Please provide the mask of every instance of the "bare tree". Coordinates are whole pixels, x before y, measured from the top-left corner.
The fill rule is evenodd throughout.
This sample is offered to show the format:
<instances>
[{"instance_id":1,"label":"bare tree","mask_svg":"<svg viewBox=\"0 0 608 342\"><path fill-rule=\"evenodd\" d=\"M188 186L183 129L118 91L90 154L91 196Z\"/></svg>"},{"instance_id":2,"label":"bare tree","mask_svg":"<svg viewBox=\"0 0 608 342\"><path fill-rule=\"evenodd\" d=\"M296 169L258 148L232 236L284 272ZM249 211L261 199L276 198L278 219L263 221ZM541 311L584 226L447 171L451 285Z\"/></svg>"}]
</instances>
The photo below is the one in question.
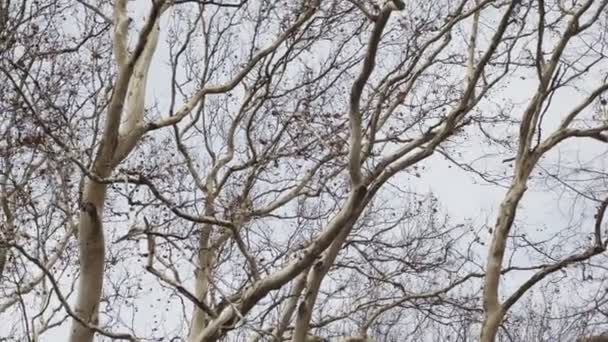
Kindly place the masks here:
<instances>
[{"instance_id":1,"label":"bare tree","mask_svg":"<svg viewBox=\"0 0 608 342\"><path fill-rule=\"evenodd\" d=\"M62 338L75 342L107 340L262 341L537 341L599 337L606 328L606 276L603 264L607 240L603 216L608 206L603 144L607 142L605 33L608 1L483 0L383 2L353 0L251 1L156 0L148 2L77 0L0 1L0 211L0 314L8 323L0 329L0 338L34 341ZM464 174L494 189L505 189L489 225L457 212L436 192ZM550 193L567 207L572 222L544 230L524 218L536 190ZM473 194L457 194L464 202Z\"/></svg>"}]
</instances>

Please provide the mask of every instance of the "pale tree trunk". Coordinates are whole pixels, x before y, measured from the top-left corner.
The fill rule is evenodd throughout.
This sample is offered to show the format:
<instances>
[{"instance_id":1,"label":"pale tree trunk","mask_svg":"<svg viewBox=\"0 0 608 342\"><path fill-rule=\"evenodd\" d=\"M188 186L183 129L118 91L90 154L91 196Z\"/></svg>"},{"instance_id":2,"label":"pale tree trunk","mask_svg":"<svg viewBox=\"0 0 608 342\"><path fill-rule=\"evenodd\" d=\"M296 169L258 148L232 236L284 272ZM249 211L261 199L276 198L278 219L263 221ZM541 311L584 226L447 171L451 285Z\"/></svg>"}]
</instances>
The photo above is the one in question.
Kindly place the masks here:
<instances>
[{"instance_id":1,"label":"pale tree trunk","mask_svg":"<svg viewBox=\"0 0 608 342\"><path fill-rule=\"evenodd\" d=\"M212 253L208 248L209 244L209 230L204 229L200 238L198 256L198 268L195 273L195 295L198 300L205 301L209 288L209 281ZM195 337L202 331L210 319L207 314L197 306L195 304L193 311L190 332L188 340L191 341L195 341Z\"/></svg>"},{"instance_id":2,"label":"pale tree trunk","mask_svg":"<svg viewBox=\"0 0 608 342\"><path fill-rule=\"evenodd\" d=\"M277 326L271 331L271 341L278 342L283 341L283 336L289 325L295 311L301 295L305 287L309 269L307 269L294 279L294 282L290 291L289 296L282 308L280 316L279 315ZM251 342L258 342L263 339L264 335L260 334Z\"/></svg>"},{"instance_id":3,"label":"pale tree trunk","mask_svg":"<svg viewBox=\"0 0 608 342\"><path fill-rule=\"evenodd\" d=\"M344 226L343 230L325 253L322 258L313 265L308 274L308 278L306 284L306 290L304 298L297 310L297 315L295 324L295 328L292 339L293 342L306 342L312 314L322 281L334 262L341 249L343 244L351 231L353 224L352 222Z\"/></svg>"},{"instance_id":4,"label":"pale tree trunk","mask_svg":"<svg viewBox=\"0 0 608 342\"><path fill-rule=\"evenodd\" d=\"M485 316L481 334L481 342L493 342L505 313L502 306L499 301L498 294L501 271L508 235L516 213L516 209L526 189L526 180L528 173L525 173L522 178L516 179L508 191L501 205L495 227L495 231L489 251L486 268L486 276L484 286L484 297L483 304Z\"/></svg>"},{"instance_id":5,"label":"pale tree trunk","mask_svg":"<svg viewBox=\"0 0 608 342\"><path fill-rule=\"evenodd\" d=\"M299 258L296 258L283 268L259 281L252 286L245 289L240 297L239 301L233 305L226 306L222 311L218 313L218 317L212 320L199 335L196 340L201 342L216 341L222 334L222 328L227 325L233 324L239 315L244 315L248 313L261 298L268 294L271 290L278 289L306 270L310 266L314 263L316 256L322 253L340 233L341 229L358 218L362 207L361 203L363 202L367 193L367 189L363 186L359 186L356 190L352 191L346 203L336 215L331 220L328 224L327 228L302 251ZM238 315L236 310L239 310Z\"/></svg>"},{"instance_id":6,"label":"pale tree trunk","mask_svg":"<svg viewBox=\"0 0 608 342\"><path fill-rule=\"evenodd\" d=\"M349 164L349 170L351 185L354 189L362 185L363 179L361 172L362 152L362 121L360 109L361 96L364 88L375 67L377 50L385 27L393 11L404 9L404 4L399 0L386 2L375 21L372 32L369 38L368 46L361 71L351 88L349 107L350 137ZM315 263L309 272L306 286L307 290L303 300L299 305L292 342L306 342L312 314L322 281L336 258L355 221L350 221L342 227L340 232L320 260Z\"/></svg>"},{"instance_id":7,"label":"pale tree trunk","mask_svg":"<svg viewBox=\"0 0 608 342\"><path fill-rule=\"evenodd\" d=\"M127 48L128 19L126 15L126 0L117 0L115 7L115 22L116 26L113 39L115 56L118 64L118 74L114 87L114 93L109 105L101 141L91 171L95 176L102 179L110 176L115 168L129 153L137 143L143 131L143 114L145 95L146 77L157 43L159 31L158 20L163 10L164 0L154 4L149 17L141 32L133 54L129 55ZM80 274L75 311L88 325L87 327L74 318L69 342L92 342L95 331L90 328L98 325L98 313L103 284L105 257L105 244L103 228L103 210L108 186L90 178L86 183L81 205L78 230L79 234Z\"/></svg>"},{"instance_id":8,"label":"pale tree trunk","mask_svg":"<svg viewBox=\"0 0 608 342\"><path fill-rule=\"evenodd\" d=\"M105 245L103 232L102 219L103 206L106 193L106 186L95 182L88 182L83 198L82 210L80 214L79 225L80 267L80 274L78 292L78 298L75 311L82 319L93 325L98 325L98 308L102 290L105 255ZM93 340L94 331L74 321L72 328L70 342L84 342Z\"/></svg>"},{"instance_id":9,"label":"pale tree trunk","mask_svg":"<svg viewBox=\"0 0 608 342\"><path fill-rule=\"evenodd\" d=\"M283 308L282 313L277 326L274 330L272 334L276 342L282 341L282 337L290 322L297 306L300 296L304 289L306 285L307 275L309 271L309 269L296 278L295 283L290 293L290 297L287 302Z\"/></svg>"},{"instance_id":10,"label":"pale tree trunk","mask_svg":"<svg viewBox=\"0 0 608 342\"><path fill-rule=\"evenodd\" d=\"M298 304L299 299L306 286L306 277L311 269L307 269L294 279L289 295L286 302L281 309L281 313L278 319L277 326L272 331L270 341L277 342L283 341L283 336L289 325ZM264 339L264 335L261 334L252 340L252 342L258 342Z\"/></svg>"},{"instance_id":11,"label":"pale tree trunk","mask_svg":"<svg viewBox=\"0 0 608 342\"><path fill-rule=\"evenodd\" d=\"M587 1L577 12L573 13L567 29L557 44L547 64L543 62L543 66L539 72L539 86L523 114L520 125L518 150L515 160L515 166L513 180L501 204L493 232L492 241L488 251L483 296L484 319L482 325L480 342L494 342L501 323L506 313L513 302L501 303L499 299L500 279L507 241L516 213L518 205L527 189L527 182L535 166L542 155L568 136L566 132L567 126L578 112L574 110L572 118L564 120L558 130L535 147L533 143L540 117L541 109L547 96L547 89L555 71L560 58L570 39L579 32L579 18L590 8L592 1Z\"/></svg>"},{"instance_id":12,"label":"pale tree trunk","mask_svg":"<svg viewBox=\"0 0 608 342\"><path fill-rule=\"evenodd\" d=\"M492 342L494 341L501 323L504 316L504 312L500 306L499 306L492 309L492 312L486 312L484 317L484 321L481 333L480 342Z\"/></svg>"},{"instance_id":13,"label":"pale tree trunk","mask_svg":"<svg viewBox=\"0 0 608 342\"><path fill-rule=\"evenodd\" d=\"M209 279L214 256L213 252L210 248L210 240L212 225L204 225L200 234L198 250L198 266L195 272L195 296L200 302L205 302L209 289ZM194 306L193 313L188 341L192 342L196 341L196 336L198 336L205 327L209 321L209 315L195 304ZM213 198L207 198L205 205L205 215L210 216L214 215Z\"/></svg>"}]
</instances>

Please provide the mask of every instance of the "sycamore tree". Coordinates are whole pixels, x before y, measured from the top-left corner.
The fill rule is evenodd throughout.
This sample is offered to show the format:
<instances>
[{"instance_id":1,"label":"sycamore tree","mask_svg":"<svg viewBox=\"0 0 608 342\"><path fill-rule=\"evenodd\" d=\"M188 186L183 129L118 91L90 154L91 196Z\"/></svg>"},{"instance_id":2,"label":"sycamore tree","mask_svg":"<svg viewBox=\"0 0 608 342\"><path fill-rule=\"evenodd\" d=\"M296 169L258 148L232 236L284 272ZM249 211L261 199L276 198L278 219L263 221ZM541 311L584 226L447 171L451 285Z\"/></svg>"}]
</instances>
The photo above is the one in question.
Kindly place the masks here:
<instances>
[{"instance_id":1,"label":"sycamore tree","mask_svg":"<svg viewBox=\"0 0 608 342\"><path fill-rule=\"evenodd\" d=\"M599 339L608 328L608 275L604 266L607 235L603 220L608 203L604 144L608 141L608 63L606 59L608 11L606 0L445 0L435 1L309 0L287 1L208 0L22 0L0 0L0 339L11 341L343 341L538 341ZM499 194L485 199L496 206L482 221L453 209L455 202L472 202L476 183ZM432 189L471 188L443 199ZM550 203L537 201L540 192Z\"/></svg>"}]
</instances>

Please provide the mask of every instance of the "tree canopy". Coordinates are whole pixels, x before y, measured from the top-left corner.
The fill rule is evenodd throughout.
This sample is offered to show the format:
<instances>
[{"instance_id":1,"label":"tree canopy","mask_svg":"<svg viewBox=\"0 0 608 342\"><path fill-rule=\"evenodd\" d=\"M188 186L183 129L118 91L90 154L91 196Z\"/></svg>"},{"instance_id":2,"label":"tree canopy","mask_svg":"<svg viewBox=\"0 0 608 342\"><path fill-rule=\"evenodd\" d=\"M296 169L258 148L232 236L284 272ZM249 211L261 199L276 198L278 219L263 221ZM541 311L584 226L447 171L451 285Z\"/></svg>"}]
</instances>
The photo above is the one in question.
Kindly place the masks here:
<instances>
[{"instance_id":1,"label":"tree canopy","mask_svg":"<svg viewBox=\"0 0 608 342\"><path fill-rule=\"evenodd\" d=\"M608 182L606 147L608 140L608 0L299 0L295 1L207 0L0 0L0 341L294 341L601 341L608 328L608 273L606 269Z\"/></svg>"}]
</instances>

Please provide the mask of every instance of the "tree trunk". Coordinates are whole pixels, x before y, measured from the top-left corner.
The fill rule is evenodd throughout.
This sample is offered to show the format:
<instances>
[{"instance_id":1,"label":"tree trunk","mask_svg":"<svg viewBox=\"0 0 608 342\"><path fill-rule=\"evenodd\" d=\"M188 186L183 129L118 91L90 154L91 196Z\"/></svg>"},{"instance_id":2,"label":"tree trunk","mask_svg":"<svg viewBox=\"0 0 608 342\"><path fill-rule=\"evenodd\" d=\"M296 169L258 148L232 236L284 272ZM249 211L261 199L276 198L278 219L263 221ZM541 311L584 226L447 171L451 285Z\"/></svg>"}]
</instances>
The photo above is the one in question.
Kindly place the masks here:
<instances>
[{"instance_id":1,"label":"tree trunk","mask_svg":"<svg viewBox=\"0 0 608 342\"><path fill-rule=\"evenodd\" d=\"M113 43L119 71L114 86L114 92L108 107L102 138L96 154L92 169L93 173L100 178L109 177L117 165L128 156L143 134L143 118L146 84L146 77L158 41L159 29L158 20L164 8L165 0L157 1L151 9L151 13L142 29L133 54L129 55L126 45L128 34L128 18L126 14L126 0L118 0L115 4L115 28ZM98 314L103 284L105 256L105 244L103 230L103 211L107 188L107 184L101 184L92 179L87 179L81 205L79 225L80 278L75 313L86 322L96 326L98 322ZM92 342L95 332L74 319L69 342Z\"/></svg>"},{"instance_id":2,"label":"tree trunk","mask_svg":"<svg viewBox=\"0 0 608 342\"><path fill-rule=\"evenodd\" d=\"M319 291L320 287L325 276L334 262L348 236L353 228L354 220L352 220L343 226L342 231L336 238L324 254L322 258L313 265L309 272L306 286L307 288L305 296L298 308L298 313L296 319L294 334L292 342L305 342L309 330L312 313Z\"/></svg>"},{"instance_id":3,"label":"tree trunk","mask_svg":"<svg viewBox=\"0 0 608 342\"><path fill-rule=\"evenodd\" d=\"M213 257L212 253L209 249L209 241L210 233L209 229L204 228L199 241L198 261L199 265L195 273L195 295L198 300L205 301L209 288L209 280L211 261ZM195 305L193 310L193 314L191 322L191 327L188 341L195 342L196 338L205 327L209 321L209 317L205 312Z\"/></svg>"},{"instance_id":4,"label":"tree trunk","mask_svg":"<svg viewBox=\"0 0 608 342\"><path fill-rule=\"evenodd\" d=\"M200 235L198 250L198 266L195 272L195 296L199 301L204 302L207 296L209 289L209 278L211 271L213 256L213 252L209 247L212 225L203 225ZM194 305L193 313L188 341L195 342L197 337L210 321L208 315L196 305ZM205 215L210 216L214 215L213 198L207 198L205 205Z\"/></svg>"},{"instance_id":5,"label":"tree trunk","mask_svg":"<svg viewBox=\"0 0 608 342\"><path fill-rule=\"evenodd\" d=\"M502 321L503 315L502 311L499 307L498 311L486 313L486 315L483 324L481 333L480 342L494 342L499 327Z\"/></svg>"},{"instance_id":6,"label":"tree trunk","mask_svg":"<svg viewBox=\"0 0 608 342\"><path fill-rule=\"evenodd\" d=\"M75 311L81 318L93 325L98 325L98 312L102 289L104 272L105 246L102 221L103 208L106 192L106 185L88 181L84 195L79 219L80 271L78 294ZM94 331L74 320L71 332L70 342L84 342L93 340Z\"/></svg>"},{"instance_id":7,"label":"tree trunk","mask_svg":"<svg viewBox=\"0 0 608 342\"><path fill-rule=\"evenodd\" d=\"M0 247L0 280L2 279L3 275L3 271L5 267L8 251L9 250L5 247Z\"/></svg>"}]
</instances>

